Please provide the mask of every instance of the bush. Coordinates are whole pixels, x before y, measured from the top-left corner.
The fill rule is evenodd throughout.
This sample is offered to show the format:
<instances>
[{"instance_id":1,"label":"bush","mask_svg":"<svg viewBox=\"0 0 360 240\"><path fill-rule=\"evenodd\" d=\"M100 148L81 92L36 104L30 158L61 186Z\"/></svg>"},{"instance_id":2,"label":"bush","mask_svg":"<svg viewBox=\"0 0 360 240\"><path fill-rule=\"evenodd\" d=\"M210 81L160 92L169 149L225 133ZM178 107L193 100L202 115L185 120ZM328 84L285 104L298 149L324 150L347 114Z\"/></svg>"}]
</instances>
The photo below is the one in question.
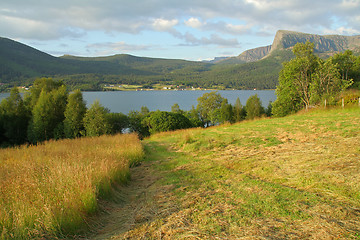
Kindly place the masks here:
<instances>
[{"instance_id":1,"label":"bush","mask_svg":"<svg viewBox=\"0 0 360 240\"><path fill-rule=\"evenodd\" d=\"M146 125L149 129L150 134L180 129L183 129L192 127L192 124L188 118L181 114L177 113L167 112L161 111L157 111L152 113L147 117L143 120L143 125Z\"/></svg>"}]
</instances>

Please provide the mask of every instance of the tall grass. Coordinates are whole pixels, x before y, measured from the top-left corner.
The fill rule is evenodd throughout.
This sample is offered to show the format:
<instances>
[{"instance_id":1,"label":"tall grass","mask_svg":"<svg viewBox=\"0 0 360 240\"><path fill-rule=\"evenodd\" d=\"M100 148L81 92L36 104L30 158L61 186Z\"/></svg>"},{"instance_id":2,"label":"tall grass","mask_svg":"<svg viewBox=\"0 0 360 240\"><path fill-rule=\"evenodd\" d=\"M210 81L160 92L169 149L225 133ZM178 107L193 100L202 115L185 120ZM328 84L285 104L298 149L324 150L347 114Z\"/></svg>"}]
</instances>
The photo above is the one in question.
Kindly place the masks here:
<instances>
[{"instance_id":1,"label":"tall grass","mask_svg":"<svg viewBox=\"0 0 360 240\"><path fill-rule=\"evenodd\" d=\"M76 233L78 229L85 225L87 217L96 211L98 206L97 200L99 196L106 196L110 194L113 183L126 181L129 176L129 166L142 158L144 154L142 146L136 135L119 135L115 136L105 136L94 138L84 138L73 140L50 141L38 146L34 146L0 150L0 239L23 239L62 236Z\"/></svg>"}]
</instances>

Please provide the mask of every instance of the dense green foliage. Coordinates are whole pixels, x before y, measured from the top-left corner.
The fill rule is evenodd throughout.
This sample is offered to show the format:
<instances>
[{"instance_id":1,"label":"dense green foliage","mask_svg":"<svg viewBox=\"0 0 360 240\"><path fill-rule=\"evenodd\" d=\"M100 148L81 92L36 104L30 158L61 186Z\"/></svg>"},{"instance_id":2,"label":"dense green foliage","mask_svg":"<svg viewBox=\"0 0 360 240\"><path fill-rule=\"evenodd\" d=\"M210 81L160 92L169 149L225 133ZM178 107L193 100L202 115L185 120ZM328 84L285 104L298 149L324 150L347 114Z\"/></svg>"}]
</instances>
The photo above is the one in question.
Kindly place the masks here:
<instances>
[{"instance_id":1,"label":"dense green foliage","mask_svg":"<svg viewBox=\"0 0 360 240\"><path fill-rule=\"evenodd\" d=\"M23 130L27 128L30 117L30 114L23 101L21 97L17 88L13 88L8 98L3 100L0 104L0 142L7 142L10 144L20 144L26 141L27 137L26 131Z\"/></svg>"},{"instance_id":2,"label":"dense green foliage","mask_svg":"<svg viewBox=\"0 0 360 240\"><path fill-rule=\"evenodd\" d=\"M64 113L66 105L67 99L68 94L64 85L56 88L47 88L47 85L41 89L41 92L32 110L32 117L29 124L28 133L28 138L31 143L35 143L54 138L61 138L63 134L63 126L62 124L65 118Z\"/></svg>"},{"instance_id":3,"label":"dense green foliage","mask_svg":"<svg viewBox=\"0 0 360 240\"><path fill-rule=\"evenodd\" d=\"M350 86L353 82L349 74L351 69L353 74L358 68L356 64L356 58L350 50L343 53L339 53L325 61L321 59L314 54L314 45L309 42L305 43L299 43L294 46L293 51L296 57L288 62L284 63L283 68L280 73L279 80L279 84L276 90L277 100L274 102L272 111L275 116L284 116L295 112L303 108L307 109L311 106L319 104L326 100L330 104L335 104L337 99L341 92Z\"/></svg>"},{"instance_id":4,"label":"dense green foliage","mask_svg":"<svg viewBox=\"0 0 360 240\"><path fill-rule=\"evenodd\" d=\"M68 138L74 138L79 137L81 136L83 131L84 131L84 124L83 122L84 116L86 112L86 104L84 100L83 101L82 93L78 90L75 91L75 92L69 95L68 100L64 114L65 116L64 125L64 129L65 137Z\"/></svg>"},{"instance_id":5,"label":"dense green foliage","mask_svg":"<svg viewBox=\"0 0 360 240\"><path fill-rule=\"evenodd\" d=\"M257 95L257 94L248 98L246 105L247 112L246 119L253 119L261 117L265 112L260 99Z\"/></svg>"},{"instance_id":6,"label":"dense green foliage","mask_svg":"<svg viewBox=\"0 0 360 240\"><path fill-rule=\"evenodd\" d=\"M143 124L147 126L149 130L150 134L154 134L154 133L170 131L180 129L191 128L192 124L188 118L187 118L183 115L179 113L166 112L162 111L155 111L150 114L143 120Z\"/></svg>"},{"instance_id":7,"label":"dense green foliage","mask_svg":"<svg viewBox=\"0 0 360 240\"><path fill-rule=\"evenodd\" d=\"M120 113L111 113L96 100L87 110L81 91L77 90L69 94L65 85L50 78L42 78L36 80L29 93L22 99L17 88L13 88L9 97L1 102L0 107L0 145L4 146L28 143L36 144L51 139L74 138L86 136L96 136L128 132L136 132L141 139L155 133L194 127L205 127L217 125L227 122L238 122L246 119L246 112L253 114L259 107L261 111L254 114L258 117L262 116L264 112L259 99L255 104L247 104L246 108L242 106L238 98L234 107L217 92L206 93L198 99L198 104L189 111L182 111L177 103L172 106L172 112L156 111L151 113L146 106L141 107L141 111L132 111L127 115Z\"/></svg>"},{"instance_id":8,"label":"dense green foliage","mask_svg":"<svg viewBox=\"0 0 360 240\"><path fill-rule=\"evenodd\" d=\"M84 118L84 123L85 131L87 136L98 136L110 133L110 125L107 118L107 114L109 113L109 110L105 108L100 104L98 100L95 100L93 104L91 106L87 111Z\"/></svg>"}]
</instances>

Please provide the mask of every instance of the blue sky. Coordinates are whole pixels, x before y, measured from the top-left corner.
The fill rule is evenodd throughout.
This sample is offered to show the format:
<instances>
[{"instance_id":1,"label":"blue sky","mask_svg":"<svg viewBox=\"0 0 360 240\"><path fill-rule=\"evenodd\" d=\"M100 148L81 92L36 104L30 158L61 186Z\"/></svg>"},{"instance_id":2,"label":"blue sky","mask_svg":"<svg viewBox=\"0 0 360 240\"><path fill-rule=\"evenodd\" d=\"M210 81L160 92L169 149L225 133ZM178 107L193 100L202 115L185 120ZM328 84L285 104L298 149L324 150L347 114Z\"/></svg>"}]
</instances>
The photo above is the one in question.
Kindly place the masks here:
<instances>
[{"instance_id":1,"label":"blue sky","mask_svg":"<svg viewBox=\"0 0 360 240\"><path fill-rule=\"evenodd\" d=\"M81 56L105 56L123 53L139 56L195 60L202 60L225 56L235 56L248 49L271 44L277 30L288 30L319 34L360 35L360 0L215 0L102 0L63 0L59 1L43 0L3 0L0 5L0 36L13 39L55 56L67 54Z\"/></svg>"}]
</instances>

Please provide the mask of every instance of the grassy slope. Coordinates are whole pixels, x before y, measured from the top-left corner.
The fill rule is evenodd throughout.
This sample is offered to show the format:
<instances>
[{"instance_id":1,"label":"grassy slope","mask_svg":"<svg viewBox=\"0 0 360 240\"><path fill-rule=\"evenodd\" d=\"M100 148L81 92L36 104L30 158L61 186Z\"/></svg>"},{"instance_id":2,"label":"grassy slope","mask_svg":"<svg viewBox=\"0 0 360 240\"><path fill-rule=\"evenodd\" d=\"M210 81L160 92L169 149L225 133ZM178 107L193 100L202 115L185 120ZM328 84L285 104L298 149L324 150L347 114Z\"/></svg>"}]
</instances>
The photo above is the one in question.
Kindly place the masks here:
<instances>
[{"instance_id":1,"label":"grassy slope","mask_svg":"<svg viewBox=\"0 0 360 240\"><path fill-rule=\"evenodd\" d=\"M137 171L143 172L143 178L135 180L134 186L141 188L139 182L151 181L147 175L151 174L152 178L151 182L135 196L130 196L129 207L122 206L131 221L127 228L114 232L115 237L142 238L214 238L237 239L245 236L251 239L263 238L278 239L333 239L360 238L360 228L360 107L350 109L322 110L276 119L266 119L206 129L194 129L156 135L144 141L148 154L148 160Z\"/></svg>"},{"instance_id":2,"label":"grassy slope","mask_svg":"<svg viewBox=\"0 0 360 240\"><path fill-rule=\"evenodd\" d=\"M140 160L144 153L140 142L135 134L130 135L104 136L96 138L84 138L73 140L50 141L42 145L16 148L0 149L0 239L51 239L69 234L78 233L85 224L90 216L98 210L98 198L108 197L112 196L112 188L114 183L121 183L127 181L129 174L129 166Z\"/></svg>"}]
</instances>

